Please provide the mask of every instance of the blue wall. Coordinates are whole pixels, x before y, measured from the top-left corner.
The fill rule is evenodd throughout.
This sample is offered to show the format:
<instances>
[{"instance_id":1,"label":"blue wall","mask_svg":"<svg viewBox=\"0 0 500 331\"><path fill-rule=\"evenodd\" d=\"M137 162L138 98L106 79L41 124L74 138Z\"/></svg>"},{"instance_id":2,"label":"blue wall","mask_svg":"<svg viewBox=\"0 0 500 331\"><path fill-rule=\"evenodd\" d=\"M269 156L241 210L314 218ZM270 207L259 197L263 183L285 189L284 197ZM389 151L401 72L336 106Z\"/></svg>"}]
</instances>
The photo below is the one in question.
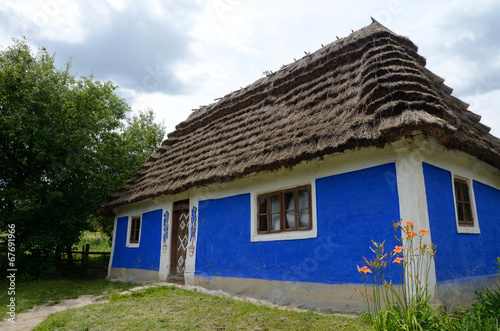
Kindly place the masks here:
<instances>
[{"instance_id":1,"label":"blue wall","mask_svg":"<svg viewBox=\"0 0 500 331\"><path fill-rule=\"evenodd\" d=\"M196 275L206 277L215 276L330 283L361 283L362 279L355 267L364 265L363 256L371 257L370 240L382 241L387 240L386 247L391 251L395 244L392 222L399 220L399 209L398 194L393 183L387 178L395 178L395 164L388 164L353 172L322 178L316 180L316 206L318 221L318 238L309 239L263 242L250 242L250 194L246 194L219 199L199 201L199 226L196 261ZM394 280L399 281L397 275Z\"/></svg>"},{"instance_id":2,"label":"blue wall","mask_svg":"<svg viewBox=\"0 0 500 331\"><path fill-rule=\"evenodd\" d=\"M162 223L162 209L142 214L140 237L140 247L136 248L126 248L127 237L128 217L122 217L117 219L117 223L112 268L129 268L151 270L158 270L160 262Z\"/></svg>"},{"instance_id":3,"label":"blue wall","mask_svg":"<svg viewBox=\"0 0 500 331\"><path fill-rule=\"evenodd\" d=\"M500 241L498 237L500 226L500 191L476 181L472 182L476 203L478 220L481 234L458 234L455 215L455 203L453 197L452 173L448 171L428 164L423 163L426 192L432 241L437 245L437 251L435 259L437 282L467 277L493 274L497 272L495 264L497 256L500 256Z\"/></svg>"}]
</instances>

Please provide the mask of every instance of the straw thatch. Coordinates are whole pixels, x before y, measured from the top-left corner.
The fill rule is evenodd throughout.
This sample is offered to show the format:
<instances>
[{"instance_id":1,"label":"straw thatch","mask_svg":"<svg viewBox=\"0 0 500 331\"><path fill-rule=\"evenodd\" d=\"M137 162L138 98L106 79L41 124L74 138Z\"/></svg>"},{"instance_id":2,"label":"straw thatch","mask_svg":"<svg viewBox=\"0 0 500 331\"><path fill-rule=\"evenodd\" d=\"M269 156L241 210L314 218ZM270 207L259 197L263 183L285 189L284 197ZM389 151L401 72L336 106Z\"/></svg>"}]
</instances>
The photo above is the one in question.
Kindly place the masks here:
<instances>
[{"instance_id":1,"label":"straw thatch","mask_svg":"<svg viewBox=\"0 0 500 331\"><path fill-rule=\"evenodd\" d=\"M425 68L425 59L417 54L417 47L408 39L397 35L375 21L368 26L319 49L242 89L227 95L211 105L198 109L185 121L179 124L137 174L121 189L100 206L98 212L103 215L112 215L113 208L157 196L182 192L192 187L229 181L256 172L275 170L281 167L291 167L302 161L357 148L372 146L381 147L417 130L434 138L446 147L468 153L500 169L500 140L489 134L489 128L479 122L480 116L467 110L467 104L450 95L452 90L443 84L443 80Z\"/></svg>"}]
</instances>

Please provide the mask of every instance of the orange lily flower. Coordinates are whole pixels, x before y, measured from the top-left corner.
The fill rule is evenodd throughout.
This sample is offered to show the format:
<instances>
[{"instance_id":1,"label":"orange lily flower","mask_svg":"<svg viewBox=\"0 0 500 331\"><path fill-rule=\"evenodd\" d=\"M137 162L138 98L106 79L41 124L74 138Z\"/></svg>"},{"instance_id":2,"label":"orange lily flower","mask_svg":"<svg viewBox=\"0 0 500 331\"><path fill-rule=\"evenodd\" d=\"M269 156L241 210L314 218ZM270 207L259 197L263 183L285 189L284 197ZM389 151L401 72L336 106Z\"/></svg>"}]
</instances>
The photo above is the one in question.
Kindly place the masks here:
<instances>
[{"instance_id":1,"label":"orange lily flower","mask_svg":"<svg viewBox=\"0 0 500 331\"><path fill-rule=\"evenodd\" d=\"M365 273L364 274L368 273L372 273L372 271L366 266L364 266L361 268L358 267L358 271L361 272Z\"/></svg>"},{"instance_id":2,"label":"orange lily flower","mask_svg":"<svg viewBox=\"0 0 500 331\"><path fill-rule=\"evenodd\" d=\"M404 259L405 258L398 257L394 259L393 263L397 263L400 264Z\"/></svg>"},{"instance_id":3,"label":"orange lily flower","mask_svg":"<svg viewBox=\"0 0 500 331\"><path fill-rule=\"evenodd\" d=\"M423 235L429 235L431 234L427 231L429 230L424 229L421 229L417 231L419 232Z\"/></svg>"},{"instance_id":4,"label":"orange lily flower","mask_svg":"<svg viewBox=\"0 0 500 331\"><path fill-rule=\"evenodd\" d=\"M405 220L404 223L405 221L406 226L413 227L411 228L415 227L415 223L414 222Z\"/></svg>"},{"instance_id":5,"label":"orange lily flower","mask_svg":"<svg viewBox=\"0 0 500 331\"><path fill-rule=\"evenodd\" d=\"M406 235L408 239L411 239L415 237L416 233L412 231L407 231L409 232L405 232L405 236Z\"/></svg>"},{"instance_id":6,"label":"orange lily flower","mask_svg":"<svg viewBox=\"0 0 500 331\"><path fill-rule=\"evenodd\" d=\"M393 251L394 254L399 253L401 253L403 251L404 247L402 246L395 246L395 249Z\"/></svg>"}]
</instances>

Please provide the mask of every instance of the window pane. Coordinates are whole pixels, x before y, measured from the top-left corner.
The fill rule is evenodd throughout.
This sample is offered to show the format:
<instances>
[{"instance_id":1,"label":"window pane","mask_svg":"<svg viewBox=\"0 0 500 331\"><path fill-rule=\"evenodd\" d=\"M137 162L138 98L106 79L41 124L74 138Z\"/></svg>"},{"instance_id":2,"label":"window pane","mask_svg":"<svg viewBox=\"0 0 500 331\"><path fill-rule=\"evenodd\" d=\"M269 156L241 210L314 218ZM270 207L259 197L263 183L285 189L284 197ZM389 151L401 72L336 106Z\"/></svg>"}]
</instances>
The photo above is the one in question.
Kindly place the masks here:
<instances>
[{"instance_id":1,"label":"window pane","mask_svg":"<svg viewBox=\"0 0 500 331\"><path fill-rule=\"evenodd\" d=\"M295 228L295 212L293 211L287 211L286 214L286 220L285 224L287 229L291 228Z\"/></svg>"},{"instance_id":2,"label":"window pane","mask_svg":"<svg viewBox=\"0 0 500 331\"><path fill-rule=\"evenodd\" d=\"M267 197L261 197L259 200L259 214L263 214L267 213Z\"/></svg>"},{"instance_id":3,"label":"window pane","mask_svg":"<svg viewBox=\"0 0 500 331\"><path fill-rule=\"evenodd\" d=\"M303 209L305 210L299 210L299 227L302 228L309 227L309 210L307 209Z\"/></svg>"},{"instance_id":4,"label":"window pane","mask_svg":"<svg viewBox=\"0 0 500 331\"><path fill-rule=\"evenodd\" d=\"M268 230L267 227L267 214L264 214L259 216L259 231L264 231L264 232Z\"/></svg>"},{"instance_id":5,"label":"window pane","mask_svg":"<svg viewBox=\"0 0 500 331\"><path fill-rule=\"evenodd\" d=\"M461 187L462 187L463 201L468 202L470 201L469 197L468 186L467 184L463 184L462 182Z\"/></svg>"},{"instance_id":6,"label":"window pane","mask_svg":"<svg viewBox=\"0 0 500 331\"><path fill-rule=\"evenodd\" d=\"M309 200L308 195L308 190L306 189L299 191L299 207L300 209L304 208L308 208L308 204Z\"/></svg>"},{"instance_id":7,"label":"window pane","mask_svg":"<svg viewBox=\"0 0 500 331\"><path fill-rule=\"evenodd\" d=\"M457 201L462 201L462 197L460 193L460 183L456 182L454 182L455 192L455 197Z\"/></svg>"},{"instance_id":8,"label":"window pane","mask_svg":"<svg viewBox=\"0 0 500 331\"><path fill-rule=\"evenodd\" d=\"M458 218L459 221L464 221L463 209L462 205L464 204L457 202L457 206Z\"/></svg>"},{"instance_id":9,"label":"window pane","mask_svg":"<svg viewBox=\"0 0 500 331\"><path fill-rule=\"evenodd\" d=\"M468 222L472 222L472 220L470 204L464 204L464 211L465 213L464 217L464 221Z\"/></svg>"},{"instance_id":10,"label":"window pane","mask_svg":"<svg viewBox=\"0 0 500 331\"><path fill-rule=\"evenodd\" d=\"M291 192L286 192L285 195L285 200L284 204L285 210L292 210L295 208L294 203L294 193L293 191Z\"/></svg>"},{"instance_id":11,"label":"window pane","mask_svg":"<svg viewBox=\"0 0 500 331\"><path fill-rule=\"evenodd\" d=\"M271 227L271 231L280 230L280 215L278 214L273 214L272 217Z\"/></svg>"},{"instance_id":12,"label":"window pane","mask_svg":"<svg viewBox=\"0 0 500 331\"><path fill-rule=\"evenodd\" d=\"M280 210L280 208L279 195L273 195L275 196L271 196L271 212L274 213L279 212Z\"/></svg>"}]
</instances>

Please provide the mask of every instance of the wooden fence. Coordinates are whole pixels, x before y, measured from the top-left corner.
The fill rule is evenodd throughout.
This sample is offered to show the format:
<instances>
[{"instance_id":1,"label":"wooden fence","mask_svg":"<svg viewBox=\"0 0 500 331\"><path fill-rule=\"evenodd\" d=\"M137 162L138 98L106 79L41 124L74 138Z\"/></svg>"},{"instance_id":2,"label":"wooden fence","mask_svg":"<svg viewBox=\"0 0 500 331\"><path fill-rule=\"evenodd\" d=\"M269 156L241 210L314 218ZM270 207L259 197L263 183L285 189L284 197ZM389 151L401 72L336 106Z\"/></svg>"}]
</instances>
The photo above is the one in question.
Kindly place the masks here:
<instances>
[{"instance_id":1,"label":"wooden fence","mask_svg":"<svg viewBox=\"0 0 500 331\"><path fill-rule=\"evenodd\" d=\"M89 255L109 255L112 253L108 252L91 252L90 250L90 246L91 245L87 244L82 246L82 250L80 251L72 251L71 254L68 254L68 264L72 265L74 261L75 262L81 262L81 272L82 276L85 276L87 272L88 266L88 261ZM81 259L73 259L73 254L81 254Z\"/></svg>"}]
</instances>

